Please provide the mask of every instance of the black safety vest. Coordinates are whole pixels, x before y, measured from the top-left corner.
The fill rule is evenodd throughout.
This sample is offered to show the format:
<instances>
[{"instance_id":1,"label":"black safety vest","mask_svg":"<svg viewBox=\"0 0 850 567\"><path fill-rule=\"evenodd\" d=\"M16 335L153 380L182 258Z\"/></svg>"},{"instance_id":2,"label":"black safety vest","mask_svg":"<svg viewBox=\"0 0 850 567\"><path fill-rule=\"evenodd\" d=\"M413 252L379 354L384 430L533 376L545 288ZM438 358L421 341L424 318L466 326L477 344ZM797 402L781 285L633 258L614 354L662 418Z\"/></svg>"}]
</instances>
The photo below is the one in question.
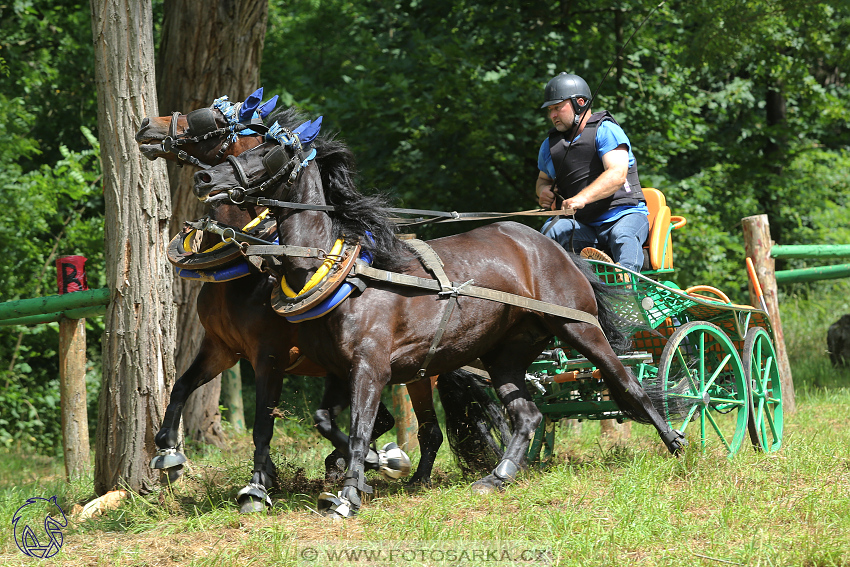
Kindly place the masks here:
<instances>
[{"instance_id":1,"label":"black safety vest","mask_svg":"<svg viewBox=\"0 0 850 567\"><path fill-rule=\"evenodd\" d=\"M596 150L596 130L604 120L617 123L609 112L604 110L592 114L585 125L581 136L571 144L567 153L568 143L563 133L554 128L549 131L550 150L556 175L556 183L560 195L565 198L574 196L600 176L604 170L604 165ZM636 205L645 201L641 188L636 162L628 168L626 184L609 197L590 203L576 212L575 218L581 222L592 222L600 215L614 207Z\"/></svg>"}]
</instances>

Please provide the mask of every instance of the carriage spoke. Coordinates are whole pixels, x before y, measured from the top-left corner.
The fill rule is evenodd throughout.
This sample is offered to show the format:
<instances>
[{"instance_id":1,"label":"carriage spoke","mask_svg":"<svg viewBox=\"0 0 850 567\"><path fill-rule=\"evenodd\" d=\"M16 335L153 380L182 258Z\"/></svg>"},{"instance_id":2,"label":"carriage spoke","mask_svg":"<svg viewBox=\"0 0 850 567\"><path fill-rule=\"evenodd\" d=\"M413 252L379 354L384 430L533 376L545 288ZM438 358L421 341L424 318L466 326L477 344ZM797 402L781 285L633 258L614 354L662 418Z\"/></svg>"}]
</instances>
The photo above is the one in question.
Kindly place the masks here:
<instances>
[{"instance_id":1,"label":"carriage spoke","mask_svg":"<svg viewBox=\"0 0 850 567\"><path fill-rule=\"evenodd\" d=\"M691 421L695 413L699 409L699 405L695 404L691 408L687 416L684 420L682 424L679 429L683 434L686 428Z\"/></svg>"},{"instance_id":2,"label":"carriage spoke","mask_svg":"<svg viewBox=\"0 0 850 567\"><path fill-rule=\"evenodd\" d=\"M723 433L712 415L708 412L706 412L706 416L710 422L718 436L728 451L731 453L732 449L729 442L728 443Z\"/></svg>"},{"instance_id":3,"label":"carriage spoke","mask_svg":"<svg viewBox=\"0 0 850 567\"><path fill-rule=\"evenodd\" d=\"M731 355L727 355L715 371L704 388L700 393L704 395L708 390L712 386L731 357Z\"/></svg>"}]
</instances>

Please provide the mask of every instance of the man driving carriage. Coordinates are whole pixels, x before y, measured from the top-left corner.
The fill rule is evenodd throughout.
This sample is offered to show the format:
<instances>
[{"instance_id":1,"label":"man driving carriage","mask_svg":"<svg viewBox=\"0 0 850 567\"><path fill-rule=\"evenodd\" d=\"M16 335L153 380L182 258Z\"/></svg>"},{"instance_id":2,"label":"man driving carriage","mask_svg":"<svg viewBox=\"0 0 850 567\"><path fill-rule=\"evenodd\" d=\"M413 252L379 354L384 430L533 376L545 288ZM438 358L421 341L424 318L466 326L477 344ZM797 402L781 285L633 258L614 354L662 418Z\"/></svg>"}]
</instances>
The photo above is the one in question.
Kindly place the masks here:
<instances>
[{"instance_id":1,"label":"man driving carriage","mask_svg":"<svg viewBox=\"0 0 850 567\"><path fill-rule=\"evenodd\" d=\"M544 102L541 108L548 109L548 116L554 126L540 147L538 158L539 175L535 184L540 207L556 209L560 197L562 210L574 209L574 215L550 218L540 230L569 250L593 259L606 259L595 248L607 250L616 262L631 270L640 271L644 261L643 246L649 233L648 211L639 180L636 162L629 139L608 111L591 112L592 93L587 83L577 75L561 73L549 81L544 90Z\"/></svg>"}]
</instances>

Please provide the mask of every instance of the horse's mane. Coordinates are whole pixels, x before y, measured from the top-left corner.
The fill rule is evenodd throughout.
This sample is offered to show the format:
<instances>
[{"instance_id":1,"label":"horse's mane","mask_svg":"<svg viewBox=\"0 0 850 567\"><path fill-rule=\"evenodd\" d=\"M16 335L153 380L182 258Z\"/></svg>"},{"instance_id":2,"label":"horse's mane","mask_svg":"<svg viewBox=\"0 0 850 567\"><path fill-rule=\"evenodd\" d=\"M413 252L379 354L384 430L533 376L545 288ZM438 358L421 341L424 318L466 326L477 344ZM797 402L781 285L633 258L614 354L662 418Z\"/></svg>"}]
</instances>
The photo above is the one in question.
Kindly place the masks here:
<instances>
[{"instance_id":1,"label":"horse's mane","mask_svg":"<svg viewBox=\"0 0 850 567\"><path fill-rule=\"evenodd\" d=\"M353 152L346 144L337 138L336 133L322 133L311 143L317 152L316 158L326 199L336 210L332 214L334 239L343 235L359 237L362 249L372 253L374 267L401 272L412 256L412 250L396 237L396 227L383 210L388 206L389 200L385 195L364 195L357 190L355 180L357 173ZM308 119L304 113L294 106L272 114L271 119L286 128L293 129Z\"/></svg>"}]
</instances>

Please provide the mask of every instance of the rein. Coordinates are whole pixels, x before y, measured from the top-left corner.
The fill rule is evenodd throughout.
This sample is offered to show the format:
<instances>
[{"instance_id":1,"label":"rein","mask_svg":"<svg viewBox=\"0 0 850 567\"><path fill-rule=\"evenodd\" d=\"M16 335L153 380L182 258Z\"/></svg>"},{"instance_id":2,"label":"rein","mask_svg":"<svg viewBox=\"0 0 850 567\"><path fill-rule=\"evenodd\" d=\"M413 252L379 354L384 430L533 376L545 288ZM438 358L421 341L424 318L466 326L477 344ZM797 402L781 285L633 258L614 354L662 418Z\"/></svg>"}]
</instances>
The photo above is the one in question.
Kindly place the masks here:
<instances>
[{"instance_id":1,"label":"rein","mask_svg":"<svg viewBox=\"0 0 850 567\"><path fill-rule=\"evenodd\" d=\"M542 216L549 217L554 216L553 211L546 209L536 209L509 213L495 212L449 212L432 210L397 208L383 208L382 211L392 214L426 215L431 218L418 217L410 219L395 217L390 218L398 226L408 227L451 222L482 220L498 220L521 216ZM239 187L217 195L207 198L205 202L212 202L229 198L233 204L242 205L249 203L262 207L285 209L333 212L337 209L332 205L307 204L259 197L246 196L244 187ZM265 187L269 180L261 185Z\"/></svg>"}]
</instances>

